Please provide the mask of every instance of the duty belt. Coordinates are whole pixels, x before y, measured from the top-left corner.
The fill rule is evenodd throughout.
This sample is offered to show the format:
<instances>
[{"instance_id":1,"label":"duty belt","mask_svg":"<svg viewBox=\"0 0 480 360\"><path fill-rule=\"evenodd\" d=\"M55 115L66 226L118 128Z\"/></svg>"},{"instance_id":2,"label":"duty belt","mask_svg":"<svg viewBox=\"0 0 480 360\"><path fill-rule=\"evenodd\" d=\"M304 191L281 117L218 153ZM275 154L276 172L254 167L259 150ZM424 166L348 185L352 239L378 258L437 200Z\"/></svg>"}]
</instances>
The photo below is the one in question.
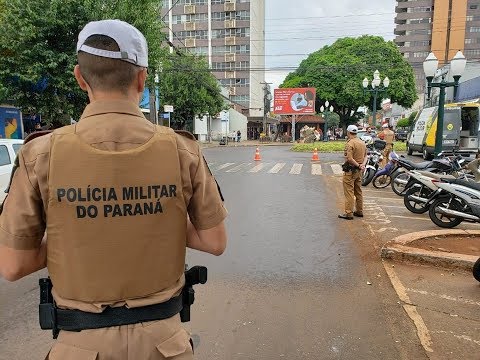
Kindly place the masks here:
<instances>
[{"instance_id":1,"label":"duty belt","mask_svg":"<svg viewBox=\"0 0 480 360\"><path fill-rule=\"evenodd\" d=\"M78 331L134 324L144 322L163 320L180 313L181 321L184 322L190 321L190 307L194 302L195 297L194 294L193 286L200 283L204 284L207 280L207 271L206 267L196 266L185 272L186 283L180 295L162 303L135 308L119 307L107 307L102 313L91 313L78 310L60 309L56 305L51 294L52 284L49 278L39 279L41 295L40 297L39 314L40 327L44 330L52 329L53 334L53 338L56 339L60 330L71 331Z\"/></svg>"}]
</instances>

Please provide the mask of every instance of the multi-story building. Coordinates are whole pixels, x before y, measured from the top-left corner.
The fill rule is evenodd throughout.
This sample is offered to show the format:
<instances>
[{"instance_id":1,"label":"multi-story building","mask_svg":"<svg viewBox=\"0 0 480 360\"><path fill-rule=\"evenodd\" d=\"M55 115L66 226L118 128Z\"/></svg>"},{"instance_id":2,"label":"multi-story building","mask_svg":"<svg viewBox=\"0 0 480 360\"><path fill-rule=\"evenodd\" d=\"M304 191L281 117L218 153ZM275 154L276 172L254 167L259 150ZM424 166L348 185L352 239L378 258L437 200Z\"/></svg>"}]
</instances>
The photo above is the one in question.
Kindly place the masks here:
<instances>
[{"instance_id":1,"label":"multi-story building","mask_svg":"<svg viewBox=\"0 0 480 360\"><path fill-rule=\"evenodd\" d=\"M167 26L168 37L171 43L192 53L205 56L211 70L222 85L227 88L230 100L241 112L250 117L263 117L264 98L263 83L265 79L265 41L264 37L265 17L265 0L162 0L162 15Z\"/></svg>"},{"instance_id":2,"label":"multi-story building","mask_svg":"<svg viewBox=\"0 0 480 360\"><path fill-rule=\"evenodd\" d=\"M461 50L469 61L480 59L480 1L470 0L397 0L395 23L396 27L395 31L396 37L395 41L404 57L408 60L415 70L417 89L420 94L425 92L425 76L423 70L423 62L430 52L434 52L441 65L446 64L453 58L457 51Z\"/></svg>"}]
</instances>

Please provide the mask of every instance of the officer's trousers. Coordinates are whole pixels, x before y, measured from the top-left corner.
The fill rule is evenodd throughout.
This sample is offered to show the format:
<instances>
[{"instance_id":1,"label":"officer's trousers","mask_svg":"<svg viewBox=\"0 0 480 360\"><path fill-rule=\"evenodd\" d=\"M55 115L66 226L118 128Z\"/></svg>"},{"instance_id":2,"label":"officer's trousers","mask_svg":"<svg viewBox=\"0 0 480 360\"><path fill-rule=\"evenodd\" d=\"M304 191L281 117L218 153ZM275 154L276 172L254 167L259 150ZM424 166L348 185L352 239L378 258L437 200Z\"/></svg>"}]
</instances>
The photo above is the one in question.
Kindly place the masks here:
<instances>
[{"instance_id":1,"label":"officer's trousers","mask_svg":"<svg viewBox=\"0 0 480 360\"><path fill-rule=\"evenodd\" d=\"M359 213L363 213L363 197L361 184L362 176L362 172L358 170L353 172L345 172L343 178L343 185L345 200L345 213L352 216L354 209L353 209L355 201L355 211Z\"/></svg>"},{"instance_id":2,"label":"officer's trousers","mask_svg":"<svg viewBox=\"0 0 480 360\"><path fill-rule=\"evenodd\" d=\"M46 359L51 360L161 360L165 359L174 360L193 360L193 352L190 342L190 337L186 330L181 326L179 315L165 320L99 329L85 330L78 332L61 331L57 340Z\"/></svg>"},{"instance_id":3,"label":"officer's trousers","mask_svg":"<svg viewBox=\"0 0 480 360\"><path fill-rule=\"evenodd\" d=\"M391 144L387 144L384 150L383 155L384 157L382 161L382 167L384 167L389 161L389 156L391 152L393 149L393 145Z\"/></svg>"}]
</instances>

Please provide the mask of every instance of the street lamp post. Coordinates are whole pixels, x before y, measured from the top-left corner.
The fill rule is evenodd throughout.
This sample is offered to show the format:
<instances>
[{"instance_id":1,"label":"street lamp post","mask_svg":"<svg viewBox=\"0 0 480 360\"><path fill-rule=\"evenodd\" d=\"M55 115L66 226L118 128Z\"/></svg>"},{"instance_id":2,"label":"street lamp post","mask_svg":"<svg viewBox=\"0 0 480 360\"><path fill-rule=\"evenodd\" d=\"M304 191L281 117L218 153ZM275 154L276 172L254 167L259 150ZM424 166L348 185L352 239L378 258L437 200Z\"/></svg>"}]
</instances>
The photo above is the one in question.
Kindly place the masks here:
<instances>
[{"instance_id":1,"label":"street lamp post","mask_svg":"<svg viewBox=\"0 0 480 360\"><path fill-rule=\"evenodd\" d=\"M454 98L456 95L460 77L465 69L467 60L461 51L458 51L450 63L450 70L454 80L453 82L447 82L445 79L445 74L442 75L442 80L437 83L432 83L437 70L439 61L432 52L428 55L423 64L424 71L428 84L428 100L430 100L431 90L434 87L440 88L438 107L438 114L437 127L434 152L436 157L442 151L443 139L443 130L444 114L445 96L446 88L450 87L454 87Z\"/></svg>"},{"instance_id":2,"label":"street lamp post","mask_svg":"<svg viewBox=\"0 0 480 360\"><path fill-rule=\"evenodd\" d=\"M388 87L389 87L390 81L388 77L385 77L383 81L383 87L381 84L380 72L377 69L374 73L372 82L371 83L371 89L368 88L369 84L369 79L365 78L362 83L364 95L366 92L373 93L374 98L373 103L373 125L375 128L376 124L377 98L379 93L386 92Z\"/></svg>"},{"instance_id":3,"label":"street lamp post","mask_svg":"<svg viewBox=\"0 0 480 360\"><path fill-rule=\"evenodd\" d=\"M328 100L325 102L325 106L322 105L320 109L320 111L324 120L324 141L326 141L328 140L327 133L327 120L324 115L324 112L330 110L328 111L333 112L334 109L333 106L331 106L329 107L330 104Z\"/></svg>"}]
</instances>

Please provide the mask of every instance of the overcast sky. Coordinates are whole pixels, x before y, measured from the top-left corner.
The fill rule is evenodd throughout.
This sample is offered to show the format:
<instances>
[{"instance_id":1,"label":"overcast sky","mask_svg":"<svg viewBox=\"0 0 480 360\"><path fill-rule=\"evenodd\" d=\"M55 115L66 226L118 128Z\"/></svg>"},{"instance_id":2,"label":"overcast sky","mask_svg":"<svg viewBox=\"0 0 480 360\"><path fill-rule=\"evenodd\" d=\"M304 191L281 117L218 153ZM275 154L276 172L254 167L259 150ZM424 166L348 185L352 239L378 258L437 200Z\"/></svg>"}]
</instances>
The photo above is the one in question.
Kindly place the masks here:
<instances>
[{"instance_id":1,"label":"overcast sky","mask_svg":"<svg viewBox=\"0 0 480 360\"><path fill-rule=\"evenodd\" d=\"M266 4L265 42L266 66L267 70L265 74L266 81L273 83L272 87L276 89L290 71L293 71L308 54L326 45L332 44L338 38L350 36L356 37L364 34L379 35L390 41L394 38L394 23L396 0L303 0L299 1L285 0L265 0ZM282 68L275 70L271 68Z\"/></svg>"}]
</instances>

